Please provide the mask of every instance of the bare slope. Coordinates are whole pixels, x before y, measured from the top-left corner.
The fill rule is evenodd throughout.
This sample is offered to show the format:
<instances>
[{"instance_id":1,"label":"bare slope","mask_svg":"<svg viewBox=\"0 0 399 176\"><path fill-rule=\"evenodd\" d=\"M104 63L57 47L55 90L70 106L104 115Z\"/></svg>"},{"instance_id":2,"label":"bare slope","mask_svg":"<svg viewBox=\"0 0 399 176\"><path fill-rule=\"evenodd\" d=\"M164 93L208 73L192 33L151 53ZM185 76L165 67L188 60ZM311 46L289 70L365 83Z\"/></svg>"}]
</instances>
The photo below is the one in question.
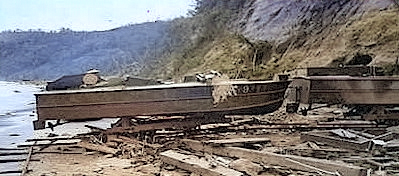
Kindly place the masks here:
<instances>
[{"instance_id":1,"label":"bare slope","mask_svg":"<svg viewBox=\"0 0 399 176\"><path fill-rule=\"evenodd\" d=\"M364 56L371 57L372 61L365 64L384 65L388 63L394 63L399 54L399 9L392 0L381 0L377 1L367 0L310 0L306 1L292 0L261 0L239 1L228 0L215 2L210 0L201 0L197 9L197 13L191 19L187 19L182 23L176 23L183 26L192 36L184 38L187 42L185 48L170 57L171 61L168 65L172 68L162 69L170 77L180 77L185 74L190 73L203 72L211 69L220 71L234 78L244 78L259 79L270 78L276 73L291 71L297 68L313 66L332 66L340 63L349 64L359 64L365 61L358 61ZM172 31L172 34L176 33L183 34L177 31Z\"/></svg>"}]
</instances>

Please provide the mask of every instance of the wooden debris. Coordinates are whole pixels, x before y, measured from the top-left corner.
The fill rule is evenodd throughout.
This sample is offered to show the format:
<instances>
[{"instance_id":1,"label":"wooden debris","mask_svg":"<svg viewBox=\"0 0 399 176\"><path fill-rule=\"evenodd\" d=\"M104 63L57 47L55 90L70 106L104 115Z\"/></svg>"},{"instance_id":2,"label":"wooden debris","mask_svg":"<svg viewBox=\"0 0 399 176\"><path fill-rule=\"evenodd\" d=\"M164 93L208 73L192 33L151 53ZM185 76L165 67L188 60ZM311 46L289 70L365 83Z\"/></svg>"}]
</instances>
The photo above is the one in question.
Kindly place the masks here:
<instances>
[{"instance_id":1,"label":"wooden debris","mask_svg":"<svg viewBox=\"0 0 399 176\"><path fill-rule=\"evenodd\" d=\"M259 175L260 172L264 170L264 169L261 165L254 163L249 160L245 159L239 159L230 163L229 167L239 171L244 172L249 175Z\"/></svg>"},{"instance_id":2,"label":"wooden debris","mask_svg":"<svg viewBox=\"0 0 399 176\"><path fill-rule=\"evenodd\" d=\"M29 139L25 140L28 142L37 141L52 141L65 140L80 139L80 137L74 136L60 136L56 137L51 137L39 138Z\"/></svg>"},{"instance_id":3,"label":"wooden debris","mask_svg":"<svg viewBox=\"0 0 399 176\"><path fill-rule=\"evenodd\" d=\"M193 155L182 154L176 151L173 150L170 150L160 153L161 159L164 163L170 164L182 169L187 170L194 173L199 175L216 176L243 176L244 174L235 170L231 169L218 165L212 165L212 163L208 161L207 161L203 158L198 158L197 156Z\"/></svg>"},{"instance_id":4,"label":"wooden debris","mask_svg":"<svg viewBox=\"0 0 399 176\"><path fill-rule=\"evenodd\" d=\"M19 159L0 159L0 163L17 162L27 161L26 160L26 158L21 158ZM36 159L32 159L29 161L41 161L37 159Z\"/></svg>"},{"instance_id":5,"label":"wooden debris","mask_svg":"<svg viewBox=\"0 0 399 176\"><path fill-rule=\"evenodd\" d=\"M150 147L156 149L160 148L164 145L156 144L152 144L144 142L134 139L123 136L119 136L109 135L108 138L109 141L114 142L124 143L124 142L136 144L140 144L141 145Z\"/></svg>"},{"instance_id":6,"label":"wooden debris","mask_svg":"<svg viewBox=\"0 0 399 176\"><path fill-rule=\"evenodd\" d=\"M17 170L10 170L6 171L0 171L0 174L19 174L23 171Z\"/></svg>"},{"instance_id":7,"label":"wooden debris","mask_svg":"<svg viewBox=\"0 0 399 176\"><path fill-rule=\"evenodd\" d=\"M215 147L207 145L198 141L186 139L182 140L182 142L192 149L198 151L210 153L223 156L239 158L247 159L254 162L267 164L268 165L278 165L294 169L311 172L324 172L327 174L338 172L343 176L361 176L365 174L366 170L365 168L349 165L343 162L326 160L310 158L291 155L285 155L277 154L269 152L265 152L235 147ZM314 169L317 168L317 170Z\"/></svg>"},{"instance_id":8,"label":"wooden debris","mask_svg":"<svg viewBox=\"0 0 399 176\"><path fill-rule=\"evenodd\" d=\"M243 146L247 144L264 143L269 143L270 141L270 139L268 138L234 138L232 139L214 140L205 141L204 143L209 144L215 146Z\"/></svg>"},{"instance_id":9,"label":"wooden debris","mask_svg":"<svg viewBox=\"0 0 399 176\"><path fill-rule=\"evenodd\" d=\"M29 161L30 163L32 152L33 154L33 147L30 147L29 150L28 155L24 164L22 171L21 176L24 176L28 171Z\"/></svg>"},{"instance_id":10,"label":"wooden debris","mask_svg":"<svg viewBox=\"0 0 399 176\"><path fill-rule=\"evenodd\" d=\"M368 151L370 146L371 146L371 141L366 138L365 138L354 140L339 138L340 137L329 136L322 132L318 131L316 132L311 132L301 133L301 140L305 141L309 141L323 143L328 145L337 147L341 148L350 149L361 151Z\"/></svg>"},{"instance_id":11,"label":"wooden debris","mask_svg":"<svg viewBox=\"0 0 399 176\"><path fill-rule=\"evenodd\" d=\"M78 146L83 147L81 148L86 148L86 149L98 151L104 153L111 154L115 155L119 150L108 147L104 145L100 145L94 144L87 142L83 142L83 141L79 143L78 142Z\"/></svg>"},{"instance_id":12,"label":"wooden debris","mask_svg":"<svg viewBox=\"0 0 399 176\"><path fill-rule=\"evenodd\" d=\"M23 148L0 148L0 151L4 150L2 151L15 150L27 150Z\"/></svg>"},{"instance_id":13,"label":"wooden debris","mask_svg":"<svg viewBox=\"0 0 399 176\"><path fill-rule=\"evenodd\" d=\"M38 146L42 146L59 145L71 145L76 144L82 140L78 139L70 139L72 140L50 141L36 141L26 142L19 145L17 146L20 147L25 147Z\"/></svg>"},{"instance_id":14,"label":"wooden debris","mask_svg":"<svg viewBox=\"0 0 399 176\"><path fill-rule=\"evenodd\" d=\"M104 131L107 130L99 127L98 127L90 125L85 125L84 127L92 129L93 130Z\"/></svg>"},{"instance_id":15,"label":"wooden debris","mask_svg":"<svg viewBox=\"0 0 399 176\"><path fill-rule=\"evenodd\" d=\"M0 156L4 156L17 155L24 155L29 153L27 151L23 151L19 150L20 151L12 151L4 152L0 152Z\"/></svg>"}]
</instances>

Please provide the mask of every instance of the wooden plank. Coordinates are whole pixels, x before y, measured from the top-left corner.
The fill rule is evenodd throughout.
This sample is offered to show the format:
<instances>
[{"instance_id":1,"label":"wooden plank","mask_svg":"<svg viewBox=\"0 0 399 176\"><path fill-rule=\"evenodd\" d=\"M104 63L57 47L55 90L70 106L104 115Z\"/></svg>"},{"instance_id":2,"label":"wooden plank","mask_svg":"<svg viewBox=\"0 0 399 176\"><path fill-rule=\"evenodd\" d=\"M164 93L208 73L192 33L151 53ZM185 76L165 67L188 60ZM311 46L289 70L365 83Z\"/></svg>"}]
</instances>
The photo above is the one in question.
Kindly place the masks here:
<instances>
[{"instance_id":1,"label":"wooden plank","mask_svg":"<svg viewBox=\"0 0 399 176\"><path fill-rule=\"evenodd\" d=\"M278 165L287 167L291 169L295 169L300 170L311 172L324 172L325 174L329 174L337 172L343 176L364 176L366 173L366 169L361 167L353 166L349 164L343 162L320 159L309 158L305 157L290 155L284 155L267 152L252 150L243 148L233 147L215 147L207 145L199 141L191 140L187 139L183 139L182 142L188 147L194 150L210 153L223 156L241 158L250 160L254 162L267 164L268 165ZM316 167L319 170L315 170Z\"/></svg>"},{"instance_id":2,"label":"wooden plank","mask_svg":"<svg viewBox=\"0 0 399 176\"><path fill-rule=\"evenodd\" d=\"M369 149L370 144L371 140L356 141L347 139L334 137L330 136L327 136L319 132L320 133L312 132L308 132L306 133L301 133L301 140L306 141L318 142L337 147L342 148L355 150L362 151L368 151Z\"/></svg>"},{"instance_id":3,"label":"wooden plank","mask_svg":"<svg viewBox=\"0 0 399 176\"><path fill-rule=\"evenodd\" d=\"M0 163L3 163L16 162L26 161L26 158L22 158L20 159L0 159ZM41 161L37 159L36 159L32 159L29 161Z\"/></svg>"},{"instance_id":4,"label":"wooden plank","mask_svg":"<svg viewBox=\"0 0 399 176\"><path fill-rule=\"evenodd\" d=\"M182 169L195 173L199 175L216 176L243 176L244 174L235 170L225 167L218 165L213 165L208 161L205 160L205 158L198 158L198 157L194 155L190 155L179 153L173 150L169 150L164 152L160 153L161 160L165 163L170 164Z\"/></svg>"},{"instance_id":5,"label":"wooden plank","mask_svg":"<svg viewBox=\"0 0 399 176\"><path fill-rule=\"evenodd\" d=\"M0 148L0 151L5 150L5 151L12 150L27 150L24 148Z\"/></svg>"},{"instance_id":6,"label":"wooden plank","mask_svg":"<svg viewBox=\"0 0 399 176\"><path fill-rule=\"evenodd\" d=\"M157 144L152 144L144 142L130 138L123 136L114 136L110 135L108 137L110 142L111 141L123 143L124 142L136 144L141 144L141 145L150 147L154 149L157 149L163 147L163 145Z\"/></svg>"},{"instance_id":7,"label":"wooden plank","mask_svg":"<svg viewBox=\"0 0 399 176\"><path fill-rule=\"evenodd\" d=\"M206 141L204 143L216 146L243 146L246 144L266 143L267 143L271 142L269 138L234 138L232 139L212 140Z\"/></svg>"},{"instance_id":8,"label":"wooden plank","mask_svg":"<svg viewBox=\"0 0 399 176\"><path fill-rule=\"evenodd\" d=\"M19 174L23 172L19 170L10 170L8 171L0 171L0 174Z\"/></svg>"},{"instance_id":9,"label":"wooden plank","mask_svg":"<svg viewBox=\"0 0 399 176\"><path fill-rule=\"evenodd\" d=\"M79 145L77 146L91 150L99 151L99 152L111 154L115 155L119 150L108 147L104 145L99 145L86 142L81 142L77 144Z\"/></svg>"},{"instance_id":10,"label":"wooden plank","mask_svg":"<svg viewBox=\"0 0 399 176\"><path fill-rule=\"evenodd\" d=\"M24 165L21 176L23 176L28 172L28 168L31 157L33 151L33 147L30 147L29 150L29 152L25 162Z\"/></svg>"},{"instance_id":11,"label":"wooden plank","mask_svg":"<svg viewBox=\"0 0 399 176\"><path fill-rule=\"evenodd\" d=\"M26 151L13 151L11 152L0 152L0 156L4 156L17 155L24 155L29 153Z\"/></svg>"},{"instance_id":12,"label":"wooden plank","mask_svg":"<svg viewBox=\"0 0 399 176\"><path fill-rule=\"evenodd\" d=\"M71 145L76 144L82 140L78 139L72 139L70 140L53 141L36 141L26 142L19 145L17 146L20 147L25 147L38 146L42 146L59 145Z\"/></svg>"},{"instance_id":13,"label":"wooden plank","mask_svg":"<svg viewBox=\"0 0 399 176\"><path fill-rule=\"evenodd\" d=\"M25 140L28 142L37 141L53 141L58 140L56 141L61 140L67 140L76 139L80 139L80 137L74 136L68 136L62 137L64 136L60 136L58 137L54 137L38 138L29 139Z\"/></svg>"},{"instance_id":14,"label":"wooden plank","mask_svg":"<svg viewBox=\"0 0 399 176\"><path fill-rule=\"evenodd\" d=\"M188 118L182 118L170 119L166 120L154 121L153 123L143 124L139 124L139 125L126 128L122 127L114 127L106 130L105 134L126 133L135 133L143 131L159 130L164 129L186 129L193 128L200 125L204 124L215 123L225 122L229 120L230 119L222 118L202 118L190 117Z\"/></svg>"}]
</instances>

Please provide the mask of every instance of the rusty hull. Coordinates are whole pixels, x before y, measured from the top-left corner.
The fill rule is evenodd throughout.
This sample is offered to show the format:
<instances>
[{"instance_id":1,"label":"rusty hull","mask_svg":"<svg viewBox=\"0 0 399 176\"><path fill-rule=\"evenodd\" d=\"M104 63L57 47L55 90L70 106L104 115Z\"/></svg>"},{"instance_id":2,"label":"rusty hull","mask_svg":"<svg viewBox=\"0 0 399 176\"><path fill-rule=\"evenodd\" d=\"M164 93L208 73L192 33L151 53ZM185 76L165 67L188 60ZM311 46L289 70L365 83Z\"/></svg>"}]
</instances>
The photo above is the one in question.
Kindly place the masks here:
<instances>
[{"instance_id":1,"label":"rusty hull","mask_svg":"<svg viewBox=\"0 0 399 176\"><path fill-rule=\"evenodd\" d=\"M135 87L104 88L81 90L59 91L52 91L36 94L38 120L35 124L36 128L43 128L45 120L67 119L65 120L82 119L104 118L125 117L130 117L142 115L148 116L157 115L187 115L199 113L240 114L261 114L274 111L281 106L284 98L284 94L290 81L280 81L276 82L270 81L233 81L229 83L236 88L236 95L227 97L227 100L214 104L214 100L212 93L214 86L200 83L187 83L167 85L160 85Z\"/></svg>"},{"instance_id":2,"label":"rusty hull","mask_svg":"<svg viewBox=\"0 0 399 176\"><path fill-rule=\"evenodd\" d=\"M300 103L310 104L314 103L329 104L367 105L399 105L399 78L393 77L382 77L378 76L374 77L362 77L340 76L311 76L309 77L299 77L294 79L291 87L299 91L298 97L292 97L289 99L299 99Z\"/></svg>"}]
</instances>

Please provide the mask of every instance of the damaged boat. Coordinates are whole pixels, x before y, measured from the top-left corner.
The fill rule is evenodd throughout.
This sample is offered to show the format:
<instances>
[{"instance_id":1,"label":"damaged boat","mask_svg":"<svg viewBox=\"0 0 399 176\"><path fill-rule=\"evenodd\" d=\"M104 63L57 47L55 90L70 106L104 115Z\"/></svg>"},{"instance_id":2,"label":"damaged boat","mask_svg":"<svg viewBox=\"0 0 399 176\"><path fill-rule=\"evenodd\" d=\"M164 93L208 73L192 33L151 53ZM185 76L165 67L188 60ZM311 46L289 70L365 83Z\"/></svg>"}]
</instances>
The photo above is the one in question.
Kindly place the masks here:
<instances>
[{"instance_id":1,"label":"damaged boat","mask_svg":"<svg viewBox=\"0 0 399 176\"><path fill-rule=\"evenodd\" d=\"M90 89L68 90L47 91L35 94L36 98L38 119L34 124L35 129L41 129L45 127L45 120L56 120L60 119L69 120L124 117L147 116L156 116L160 115L167 116L177 115L184 116L188 116L196 114L207 114L216 113L220 115L263 114L275 111L282 105L285 92L290 82L287 78L281 79L277 81L258 81L236 80L219 80L215 77L212 83L206 82L195 82L172 84L152 85L128 87L130 86L104 87Z\"/></svg>"}]
</instances>

